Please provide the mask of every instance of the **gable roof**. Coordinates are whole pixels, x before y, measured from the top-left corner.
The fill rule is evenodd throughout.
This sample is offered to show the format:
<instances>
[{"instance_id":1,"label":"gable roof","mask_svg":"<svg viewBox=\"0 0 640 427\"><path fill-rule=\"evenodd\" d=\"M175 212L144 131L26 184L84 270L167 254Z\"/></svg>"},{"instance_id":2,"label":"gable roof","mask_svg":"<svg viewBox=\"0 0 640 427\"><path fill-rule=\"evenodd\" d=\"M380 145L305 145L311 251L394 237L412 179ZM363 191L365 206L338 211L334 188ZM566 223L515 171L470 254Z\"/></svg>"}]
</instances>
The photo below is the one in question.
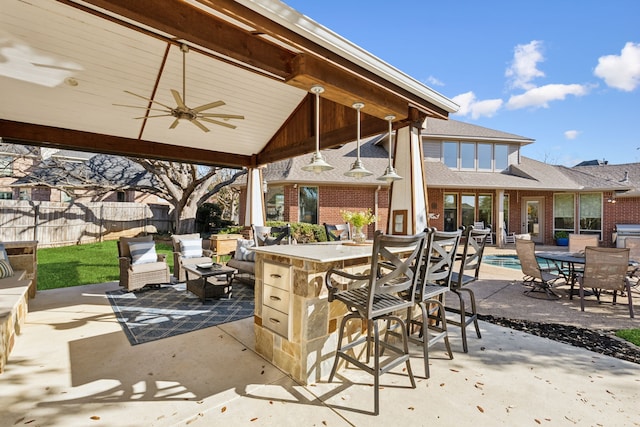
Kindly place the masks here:
<instances>
[{"instance_id":1,"label":"gable roof","mask_svg":"<svg viewBox=\"0 0 640 427\"><path fill-rule=\"evenodd\" d=\"M578 166L571 168L565 168L565 172L577 181L582 180L598 179L602 183L606 183L609 189L615 189L617 197L640 197L640 163L633 163L614 165L601 163L596 165Z\"/></svg>"},{"instance_id":2,"label":"gable roof","mask_svg":"<svg viewBox=\"0 0 640 427\"><path fill-rule=\"evenodd\" d=\"M462 140L485 141L511 143L517 143L522 146L536 142L533 139L472 124L451 119L447 120L442 120L427 118L425 121L424 128L421 133L424 139L445 139Z\"/></svg>"}]
</instances>

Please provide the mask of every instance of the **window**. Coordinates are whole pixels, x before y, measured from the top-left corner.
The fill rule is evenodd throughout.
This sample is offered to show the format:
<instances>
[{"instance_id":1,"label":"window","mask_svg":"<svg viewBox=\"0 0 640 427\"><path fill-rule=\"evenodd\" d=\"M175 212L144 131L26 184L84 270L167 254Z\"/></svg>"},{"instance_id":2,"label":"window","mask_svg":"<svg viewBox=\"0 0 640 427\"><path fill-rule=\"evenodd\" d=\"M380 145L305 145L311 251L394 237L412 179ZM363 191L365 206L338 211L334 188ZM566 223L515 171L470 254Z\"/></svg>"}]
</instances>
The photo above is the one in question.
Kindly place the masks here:
<instances>
[{"instance_id":1,"label":"window","mask_svg":"<svg viewBox=\"0 0 640 427\"><path fill-rule=\"evenodd\" d=\"M0 191L0 200L9 200L13 199L13 193L10 191Z\"/></svg>"},{"instance_id":2,"label":"window","mask_svg":"<svg viewBox=\"0 0 640 427\"><path fill-rule=\"evenodd\" d=\"M570 233L573 233L575 229L575 198L574 194L554 194L554 235L556 231L566 231Z\"/></svg>"},{"instance_id":3,"label":"window","mask_svg":"<svg viewBox=\"0 0 640 427\"><path fill-rule=\"evenodd\" d=\"M284 221L284 186L269 186L267 191L266 198L266 211L267 221Z\"/></svg>"},{"instance_id":4,"label":"window","mask_svg":"<svg viewBox=\"0 0 640 427\"><path fill-rule=\"evenodd\" d=\"M602 194L591 193L593 194L580 194L579 197L580 224L579 225L581 234L598 234L601 241L602 239Z\"/></svg>"},{"instance_id":5,"label":"window","mask_svg":"<svg viewBox=\"0 0 640 427\"><path fill-rule=\"evenodd\" d=\"M19 200L27 200L27 201L31 200L31 194L29 190L27 189L21 189L19 192Z\"/></svg>"},{"instance_id":6,"label":"window","mask_svg":"<svg viewBox=\"0 0 640 427\"><path fill-rule=\"evenodd\" d=\"M505 231L509 232L510 231L515 231L510 229L509 222L509 196L508 194L504 194L503 203L504 221Z\"/></svg>"},{"instance_id":7,"label":"window","mask_svg":"<svg viewBox=\"0 0 640 427\"><path fill-rule=\"evenodd\" d=\"M508 168L508 145L500 144L496 144L494 147L494 156L495 160L494 169L496 171L502 171Z\"/></svg>"},{"instance_id":8,"label":"window","mask_svg":"<svg viewBox=\"0 0 640 427\"><path fill-rule=\"evenodd\" d=\"M73 199L72 196L68 193L64 191L62 191L61 194L61 202L70 203L74 200Z\"/></svg>"},{"instance_id":9,"label":"window","mask_svg":"<svg viewBox=\"0 0 640 427\"><path fill-rule=\"evenodd\" d=\"M116 194L117 202L125 202L126 200L126 195L124 191L118 191Z\"/></svg>"},{"instance_id":10,"label":"window","mask_svg":"<svg viewBox=\"0 0 640 427\"><path fill-rule=\"evenodd\" d=\"M478 221L483 221L486 227L493 225L492 219L493 205L493 195L478 195Z\"/></svg>"},{"instance_id":11,"label":"window","mask_svg":"<svg viewBox=\"0 0 640 427\"><path fill-rule=\"evenodd\" d=\"M444 163L447 167L455 169L459 168L458 167L458 142L443 142L443 157Z\"/></svg>"},{"instance_id":12,"label":"window","mask_svg":"<svg viewBox=\"0 0 640 427\"><path fill-rule=\"evenodd\" d=\"M471 225L475 222L475 206L476 198L474 194L470 195L461 195L461 207L462 225L466 226Z\"/></svg>"},{"instance_id":13,"label":"window","mask_svg":"<svg viewBox=\"0 0 640 427\"><path fill-rule=\"evenodd\" d=\"M318 216L318 187L309 187L301 186L299 189L299 221L313 224L317 224Z\"/></svg>"},{"instance_id":14,"label":"window","mask_svg":"<svg viewBox=\"0 0 640 427\"><path fill-rule=\"evenodd\" d=\"M492 144L480 143L477 145L478 157L478 170L483 170L492 171Z\"/></svg>"},{"instance_id":15,"label":"window","mask_svg":"<svg viewBox=\"0 0 640 427\"><path fill-rule=\"evenodd\" d=\"M457 221L457 194L444 194L444 231L455 231L457 228L458 219Z\"/></svg>"},{"instance_id":16,"label":"window","mask_svg":"<svg viewBox=\"0 0 640 427\"><path fill-rule=\"evenodd\" d=\"M460 146L461 161L460 162L460 169L475 169L475 143L461 143Z\"/></svg>"},{"instance_id":17,"label":"window","mask_svg":"<svg viewBox=\"0 0 640 427\"><path fill-rule=\"evenodd\" d=\"M9 156L0 156L0 177L9 177L13 176L13 157Z\"/></svg>"}]
</instances>

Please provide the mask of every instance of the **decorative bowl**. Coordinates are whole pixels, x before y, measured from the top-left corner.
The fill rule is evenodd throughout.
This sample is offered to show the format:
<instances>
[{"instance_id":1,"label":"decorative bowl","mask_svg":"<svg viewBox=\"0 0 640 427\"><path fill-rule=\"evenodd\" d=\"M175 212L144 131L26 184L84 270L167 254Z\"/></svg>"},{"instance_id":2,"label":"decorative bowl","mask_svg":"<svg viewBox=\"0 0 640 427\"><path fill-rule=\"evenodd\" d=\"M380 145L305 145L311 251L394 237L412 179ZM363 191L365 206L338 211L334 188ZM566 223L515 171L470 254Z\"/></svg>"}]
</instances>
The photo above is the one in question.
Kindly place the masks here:
<instances>
[{"instance_id":1,"label":"decorative bowl","mask_svg":"<svg viewBox=\"0 0 640 427\"><path fill-rule=\"evenodd\" d=\"M207 262L209 263L204 263L196 264L198 268L205 269L207 269L212 268L213 264L213 262Z\"/></svg>"}]
</instances>

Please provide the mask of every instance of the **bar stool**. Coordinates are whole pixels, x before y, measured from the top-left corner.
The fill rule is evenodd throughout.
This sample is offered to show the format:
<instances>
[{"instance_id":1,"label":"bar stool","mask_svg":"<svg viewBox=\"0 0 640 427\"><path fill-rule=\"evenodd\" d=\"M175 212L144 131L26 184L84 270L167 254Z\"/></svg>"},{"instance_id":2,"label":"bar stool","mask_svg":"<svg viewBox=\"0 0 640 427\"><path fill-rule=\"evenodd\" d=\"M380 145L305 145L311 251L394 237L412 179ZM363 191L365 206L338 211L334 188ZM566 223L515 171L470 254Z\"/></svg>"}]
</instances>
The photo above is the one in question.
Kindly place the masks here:
<instances>
[{"instance_id":1,"label":"bar stool","mask_svg":"<svg viewBox=\"0 0 640 427\"><path fill-rule=\"evenodd\" d=\"M326 275L325 284L329 292L328 301L339 301L345 304L349 312L343 318L339 326L338 346L328 382L332 382L337 370L339 360L343 359L370 374L374 376L374 415L379 415L379 376L405 362L412 389L416 386L410 363L407 329L404 320L395 313L413 306L413 301L398 294L405 292L413 295L415 288L425 240L425 232L412 236L392 236L376 231L374 238L370 271L366 274L353 274L337 269L330 269ZM395 323L402 331L402 348L380 340L378 322L382 320ZM366 328L366 334L348 343L343 345L344 334L350 320L360 320ZM351 350L366 343L366 363L349 354ZM382 349L388 349L393 355L381 361ZM374 364L370 365L370 346L373 342ZM348 287L354 284L358 287Z\"/></svg>"}]
</instances>

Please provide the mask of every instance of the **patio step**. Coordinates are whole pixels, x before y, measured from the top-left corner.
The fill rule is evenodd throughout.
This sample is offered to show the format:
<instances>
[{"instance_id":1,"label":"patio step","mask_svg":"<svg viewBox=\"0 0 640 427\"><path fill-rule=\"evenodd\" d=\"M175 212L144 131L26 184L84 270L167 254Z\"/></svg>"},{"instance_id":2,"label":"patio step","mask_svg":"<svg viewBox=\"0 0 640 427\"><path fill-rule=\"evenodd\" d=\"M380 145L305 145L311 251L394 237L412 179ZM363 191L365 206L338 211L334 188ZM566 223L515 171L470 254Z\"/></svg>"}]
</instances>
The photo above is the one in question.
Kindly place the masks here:
<instances>
[{"instance_id":1,"label":"patio step","mask_svg":"<svg viewBox=\"0 0 640 427\"><path fill-rule=\"evenodd\" d=\"M15 344L16 335L19 335L22 328L25 322L28 309L28 300L29 290L32 280L26 278L26 271L16 271L13 277L0 279L0 375L3 371L11 352Z\"/></svg>"}]
</instances>

